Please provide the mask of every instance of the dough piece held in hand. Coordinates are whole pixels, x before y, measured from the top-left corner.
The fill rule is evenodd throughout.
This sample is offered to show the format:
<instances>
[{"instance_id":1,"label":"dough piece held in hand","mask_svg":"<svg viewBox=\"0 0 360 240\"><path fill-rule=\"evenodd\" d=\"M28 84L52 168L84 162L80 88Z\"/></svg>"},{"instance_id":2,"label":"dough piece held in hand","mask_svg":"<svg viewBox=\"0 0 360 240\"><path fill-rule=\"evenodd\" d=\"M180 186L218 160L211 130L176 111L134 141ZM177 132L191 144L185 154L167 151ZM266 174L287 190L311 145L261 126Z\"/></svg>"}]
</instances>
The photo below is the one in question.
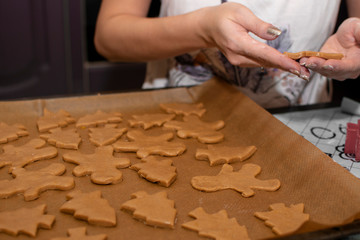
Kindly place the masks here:
<instances>
[{"instance_id":1,"label":"dough piece held in hand","mask_svg":"<svg viewBox=\"0 0 360 240\"><path fill-rule=\"evenodd\" d=\"M7 165L10 165L9 173L11 173L15 168L19 168L23 167L28 164L35 161L53 158L57 156L58 152L55 147L42 147L47 143L41 139L33 139L23 145L16 147L12 145L7 145L3 147L4 152L0 156L0 168L1 168Z\"/></svg>"},{"instance_id":2,"label":"dough piece held in hand","mask_svg":"<svg viewBox=\"0 0 360 240\"><path fill-rule=\"evenodd\" d=\"M79 228L74 228L68 229L67 233L69 237L60 237L52 238L49 240L105 240L107 239L107 235L105 234L101 234L88 236L86 233L86 227L77 227Z\"/></svg>"},{"instance_id":3,"label":"dough piece held in hand","mask_svg":"<svg viewBox=\"0 0 360 240\"><path fill-rule=\"evenodd\" d=\"M212 192L227 189L232 189L241 193L243 197L249 197L254 195L255 193L252 189L264 190L269 191L277 191L280 187L280 182L278 179L264 180L260 180L255 177L260 173L261 169L258 165L254 164L245 164L238 172L234 172L232 166L228 164L224 164L219 174L215 176L197 176L192 178L191 183L194 188L198 190L208 192Z\"/></svg>"},{"instance_id":4,"label":"dough piece held in hand","mask_svg":"<svg viewBox=\"0 0 360 240\"><path fill-rule=\"evenodd\" d=\"M81 128L90 127L95 127L98 125L100 125L108 123L120 123L122 120L122 114L117 112L111 113L106 113L100 110L98 110L93 114L89 114L82 117L76 122L76 127L83 127Z\"/></svg>"},{"instance_id":5,"label":"dough piece held in hand","mask_svg":"<svg viewBox=\"0 0 360 240\"><path fill-rule=\"evenodd\" d=\"M66 170L65 165L58 163L53 163L46 167L39 170L30 171L23 168L18 168L13 170L12 175L16 178L12 180L4 180L0 181L0 198L6 198L14 195L19 193L23 193L25 201L29 201L34 200L38 198L41 192L52 189L57 190L69 190L75 187L74 179L71 177L61 176Z\"/></svg>"},{"instance_id":6,"label":"dough piece held in hand","mask_svg":"<svg viewBox=\"0 0 360 240\"><path fill-rule=\"evenodd\" d=\"M135 118L128 120L128 121L131 127L140 126L142 126L145 130L155 126L161 126L166 122L172 120L177 115L173 114L169 114L155 113L153 114L134 115L131 117Z\"/></svg>"},{"instance_id":7,"label":"dough piece held in hand","mask_svg":"<svg viewBox=\"0 0 360 240\"><path fill-rule=\"evenodd\" d=\"M182 223L182 227L195 231L197 231L200 236L221 240L228 240L249 239L246 227L239 225L236 219L234 218L229 219L227 212L224 209L214 214L209 214L204 211L203 208L199 207L189 213L190 216L197 219L183 224Z\"/></svg>"},{"instance_id":8,"label":"dough piece held in hand","mask_svg":"<svg viewBox=\"0 0 360 240\"><path fill-rule=\"evenodd\" d=\"M68 201L60 207L60 211L64 213L73 214L75 218L89 222L90 224L108 227L112 227L116 225L116 216L114 208L111 207L106 199L102 199L100 191L96 191L88 193L83 193L80 191L73 191L66 196Z\"/></svg>"},{"instance_id":9,"label":"dough piece held in hand","mask_svg":"<svg viewBox=\"0 0 360 240\"><path fill-rule=\"evenodd\" d=\"M23 125L19 124L9 125L3 122L0 122L0 144L2 143L6 143L10 141L13 141L19 138L20 137L29 135L29 133Z\"/></svg>"},{"instance_id":10,"label":"dough piece held in hand","mask_svg":"<svg viewBox=\"0 0 360 240\"><path fill-rule=\"evenodd\" d=\"M63 110L59 110L59 111L55 113L48 111L45 107L44 111L44 115L38 119L37 124L39 132L45 132L51 129L59 127L64 127L69 125L70 124L75 122L77 120L73 119L69 113Z\"/></svg>"},{"instance_id":11,"label":"dough piece held in hand","mask_svg":"<svg viewBox=\"0 0 360 240\"><path fill-rule=\"evenodd\" d=\"M147 224L153 226L157 226L167 228L174 228L176 213L175 205L173 200L169 200L165 191L160 192L150 195L142 190L131 195L133 199L128 201L121 205L121 210L127 210L133 212L133 217L139 220L143 220Z\"/></svg>"},{"instance_id":12,"label":"dough piece held in hand","mask_svg":"<svg viewBox=\"0 0 360 240\"><path fill-rule=\"evenodd\" d=\"M236 161L243 161L249 158L254 154L257 149L255 146L244 146L232 147L212 145L208 145L208 149L197 149L195 156L196 159L201 160L209 160L210 166L220 165L221 164L228 163L232 163Z\"/></svg>"},{"instance_id":13,"label":"dough piece held in hand","mask_svg":"<svg viewBox=\"0 0 360 240\"><path fill-rule=\"evenodd\" d=\"M127 130L127 128L115 128L118 126L115 124L106 124L104 127L100 128L89 128L90 133L89 134L90 138L89 139L94 145L99 146L103 146L108 145L113 143L121 137Z\"/></svg>"},{"instance_id":14,"label":"dough piece held in hand","mask_svg":"<svg viewBox=\"0 0 360 240\"><path fill-rule=\"evenodd\" d=\"M200 117L203 116L206 111L202 103L163 103L159 105L161 106L160 107L168 113L174 113L177 115L181 115L188 116L192 114Z\"/></svg>"},{"instance_id":15,"label":"dough piece held in hand","mask_svg":"<svg viewBox=\"0 0 360 240\"><path fill-rule=\"evenodd\" d=\"M78 149L81 141L80 135L77 133L75 129L70 129L64 130L60 128L50 129L50 134L44 134L40 135L40 138L47 140L47 142L59 148L70 149Z\"/></svg>"},{"instance_id":16,"label":"dough piece held in hand","mask_svg":"<svg viewBox=\"0 0 360 240\"><path fill-rule=\"evenodd\" d=\"M254 215L259 218L265 220L265 224L273 229L271 230L278 235L287 235L296 232L303 224L309 220L310 216L311 215L303 213L304 209L304 204L300 203L295 205L290 205L290 207L286 207L284 203L279 203L275 204L271 204L270 207L271 211L265 212L255 212Z\"/></svg>"},{"instance_id":17,"label":"dough piece held in hand","mask_svg":"<svg viewBox=\"0 0 360 240\"><path fill-rule=\"evenodd\" d=\"M116 152L136 152L139 158L144 158L152 154L164 156L177 156L181 154L186 150L186 146L182 143L168 142L170 140L174 137L173 133L169 132L156 136L149 136L145 134L138 130L132 130L127 133L127 137L131 140L130 142L120 141L115 142L113 145Z\"/></svg>"},{"instance_id":18,"label":"dough piece held in hand","mask_svg":"<svg viewBox=\"0 0 360 240\"><path fill-rule=\"evenodd\" d=\"M142 162L133 165L129 168L139 172L138 173L138 174L148 180L148 181L157 183L162 186L169 187L175 180L177 175L176 172L176 167L172 166L172 160L168 159L166 159L160 160L153 156L149 156L141 160Z\"/></svg>"},{"instance_id":19,"label":"dough piece held in hand","mask_svg":"<svg viewBox=\"0 0 360 240\"><path fill-rule=\"evenodd\" d=\"M164 127L169 129L173 129L177 130L177 136L181 138L187 138L191 137L196 138L199 142L204 143L217 143L223 141L224 137L223 133L216 131L224 127L225 123L221 120L213 122L205 122L201 120L196 116L186 116L182 119L185 121L178 121L174 120L164 123Z\"/></svg>"},{"instance_id":20,"label":"dough piece held in hand","mask_svg":"<svg viewBox=\"0 0 360 240\"><path fill-rule=\"evenodd\" d=\"M91 181L97 184L114 184L118 183L122 181L122 172L117 168L127 168L130 164L130 160L126 158L117 158L113 156L113 146L103 146L95 149L95 153L91 154L83 154L79 152L72 152L64 154L63 157L64 161L73 163L80 164L73 169L73 174L78 177L87 175L91 174Z\"/></svg>"},{"instance_id":21,"label":"dough piece held in hand","mask_svg":"<svg viewBox=\"0 0 360 240\"><path fill-rule=\"evenodd\" d=\"M44 204L33 208L22 208L12 211L0 212L0 231L13 236L17 236L19 233L23 233L32 237L36 236L38 228L51 229L52 225L55 220L55 216L43 214L46 212L46 205Z\"/></svg>"}]
</instances>

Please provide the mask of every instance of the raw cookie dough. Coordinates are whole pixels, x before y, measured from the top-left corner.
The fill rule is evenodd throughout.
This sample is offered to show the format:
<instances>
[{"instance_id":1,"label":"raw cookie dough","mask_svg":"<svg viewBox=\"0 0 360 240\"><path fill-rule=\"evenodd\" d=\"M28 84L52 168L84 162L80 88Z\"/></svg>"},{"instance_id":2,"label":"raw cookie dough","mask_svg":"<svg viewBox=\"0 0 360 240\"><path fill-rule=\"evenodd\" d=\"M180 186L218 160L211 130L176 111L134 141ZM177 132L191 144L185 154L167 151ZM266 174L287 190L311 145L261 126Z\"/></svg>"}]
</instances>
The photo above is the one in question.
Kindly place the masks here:
<instances>
[{"instance_id":1,"label":"raw cookie dough","mask_svg":"<svg viewBox=\"0 0 360 240\"><path fill-rule=\"evenodd\" d=\"M176 115L174 114L169 114L155 113L153 114L133 115L132 114L133 119L128 120L129 123L131 127L140 126L142 126L144 130L146 130L155 126L161 126L166 122L171 120L175 118Z\"/></svg>"},{"instance_id":2,"label":"raw cookie dough","mask_svg":"<svg viewBox=\"0 0 360 240\"><path fill-rule=\"evenodd\" d=\"M20 137L29 135L29 133L23 125L19 124L9 125L3 122L0 122L0 144L5 143L16 140L17 139Z\"/></svg>"},{"instance_id":3,"label":"raw cookie dough","mask_svg":"<svg viewBox=\"0 0 360 240\"><path fill-rule=\"evenodd\" d=\"M86 128L87 127L94 127L108 123L120 123L122 120L122 114L117 112L111 113L106 113L100 110L99 110L94 113L95 114L90 114L86 115L83 117L79 118L77 122L76 123L76 127Z\"/></svg>"},{"instance_id":4,"label":"raw cookie dough","mask_svg":"<svg viewBox=\"0 0 360 240\"><path fill-rule=\"evenodd\" d=\"M168 113L174 113L177 115L181 115L188 116L192 114L196 115L200 117L203 116L206 111L202 103L163 103L159 105L162 109Z\"/></svg>"},{"instance_id":5,"label":"raw cookie dough","mask_svg":"<svg viewBox=\"0 0 360 240\"><path fill-rule=\"evenodd\" d=\"M303 52L292 53L288 52L284 52L283 54L295 60L299 59L303 57L318 57L326 59L335 59L339 60L343 58L345 56L341 53L327 53L323 52L307 51L301 51Z\"/></svg>"},{"instance_id":6,"label":"raw cookie dough","mask_svg":"<svg viewBox=\"0 0 360 240\"><path fill-rule=\"evenodd\" d=\"M76 121L74 118L72 118L70 114L64 110L59 110L58 112L54 113L50 111L48 111L45 107L44 111L44 115L38 119L37 124L39 132L45 132L51 129L59 127L64 127Z\"/></svg>"},{"instance_id":7,"label":"raw cookie dough","mask_svg":"<svg viewBox=\"0 0 360 240\"><path fill-rule=\"evenodd\" d=\"M89 139L94 145L99 146L103 146L111 144L118 140L127 130L127 128L115 128L118 126L115 124L106 124L104 127L100 128L89 128L90 133L89 134L90 138Z\"/></svg>"},{"instance_id":8,"label":"raw cookie dough","mask_svg":"<svg viewBox=\"0 0 360 240\"><path fill-rule=\"evenodd\" d=\"M67 233L69 237L60 237L52 238L49 240L105 240L107 239L107 235L105 234L91 235L91 236L86 234L86 227L80 227L76 228L72 228L67 230Z\"/></svg>"},{"instance_id":9,"label":"raw cookie dough","mask_svg":"<svg viewBox=\"0 0 360 240\"><path fill-rule=\"evenodd\" d=\"M50 129L50 134L44 134L40 135L40 138L47 140L47 142L59 148L70 149L72 149L77 150L81 141L80 135L76 132L76 129L70 129L64 130L60 128L53 128L55 129Z\"/></svg>"}]
</instances>

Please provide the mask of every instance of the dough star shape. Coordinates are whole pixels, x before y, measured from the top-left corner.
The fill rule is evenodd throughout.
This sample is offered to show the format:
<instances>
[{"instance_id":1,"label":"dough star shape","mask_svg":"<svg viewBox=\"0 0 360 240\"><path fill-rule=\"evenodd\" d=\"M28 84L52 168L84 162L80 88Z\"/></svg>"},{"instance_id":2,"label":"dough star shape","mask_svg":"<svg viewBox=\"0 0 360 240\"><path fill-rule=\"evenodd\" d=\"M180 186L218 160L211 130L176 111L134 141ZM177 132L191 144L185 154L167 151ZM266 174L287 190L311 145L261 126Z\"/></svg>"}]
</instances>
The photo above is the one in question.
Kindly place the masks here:
<instances>
[{"instance_id":1,"label":"dough star shape","mask_svg":"<svg viewBox=\"0 0 360 240\"><path fill-rule=\"evenodd\" d=\"M76 127L84 127L82 128L89 127L94 127L98 125L109 123L120 123L122 120L122 114L117 112L111 113L106 113L100 110L99 110L92 114L88 114L83 117L79 118L77 122L76 123Z\"/></svg>"},{"instance_id":2,"label":"dough star shape","mask_svg":"<svg viewBox=\"0 0 360 240\"><path fill-rule=\"evenodd\" d=\"M173 114L169 114L155 113L156 114L151 114L135 115L131 116L135 119L132 119L128 120L129 123L131 127L140 126L142 126L144 130L148 129L155 126L161 126L166 122L172 120L177 115Z\"/></svg>"},{"instance_id":3,"label":"dough star shape","mask_svg":"<svg viewBox=\"0 0 360 240\"><path fill-rule=\"evenodd\" d=\"M160 108L161 108L168 113L174 113L177 115L181 115L188 116L192 114L200 117L203 116L206 111L202 103L164 103L160 104Z\"/></svg>"},{"instance_id":4,"label":"dough star shape","mask_svg":"<svg viewBox=\"0 0 360 240\"><path fill-rule=\"evenodd\" d=\"M90 133L89 134L90 138L89 139L94 145L99 146L103 146L108 145L113 143L121 137L127 130L127 128L116 128L117 124L108 124L101 128L89 128Z\"/></svg>"},{"instance_id":5,"label":"dough star shape","mask_svg":"<svg viewBox=\"0 0 360 240\"><path fill-rule=\"evenodd\" d=\"M192 137L197 139L200 143L218 143L224 139L224 135L220 132L216 131L224 127L225 123L221 120L213 122L205 122L201 120L196 116L192 115L190 116L184 116L183 121L179 121L173 120L165 123L164 128L177 130L177 136L181 138L188 138Z\"/></svg>"},{"instance_id":6,"label":"dough star shape","mask_svg":"<svg viewBox=\"0 0 360 240\"><path fill-rule=\"evenodd\" d=\"M234 172L232 166L228 164L224 164L219 174L215 176L199 176L193 177L191 181L191 185L196 189L202 191L208 192L212 192L227 189L232 189L241 193L243 197L249 197L254 195L255 193L252 189L264 190L269 191L277 191L280 187L280 182L278 179L264 180L260 180L255 177L260 173L261 169L258 165L254 164L245 164L238 172Z\"/></svg>"},{"instance_id":7,"label":"dough star shape","mask_svg":"<svg viewBox=\"0 0 360 240\"><path fill-rule=\"evenodd\" d=\"M23 125L19 124L9 125L3 122L0 122L0 144L2 143L6 143L10 141L13 141L19 138L20 137L29 135L29 133Z\"/></svg>"},{"instance_id":8,"label":"dough star shape","mask_svg":"<svg viewBox=\"0 0 360 240\"><path fill-rule=\"evenodd\" d=\"M44 134L40 135L40 138L47 140L47 142L59 148L70 149L78 149L81 141L80 135L76 132L76 129L70 129L64 130L60 128L56 128L54 129L50 129L50 134Z\"/></svg>"},{"instance_id":9,"label":"dough star shape","mask_svg":"<svg viewBox=\"0 0 360 240\"><path fill-rule=\"evenodd\" d=\"M55 220L55 216L49 215L44 214L46 210L46 205L45 204L32 208L22 208L12 211L0 212L0 231L13 236L17 236L19 233L23 233L32 237L36 236L38 228L51 229L52 225Z\"/></svg>"},{"instance_id":10,"label":"dough star shape","mask_svg":"<svg viewBox=\"0 0 360 240\"><path fill-rule=\"evenodd\" d=\"M113 156L113 146L103 146L95 149L95 153L91 154L85 154L77 152L73 152L64 154L63 157L64 161L77 164L80 164L73 169L73 174L78 177L87 175L91 174L90 177L91 181L97 184L114 184L118 183L122 181L122 173L117 169L122 168L127 168L130 164L130 160L126 158L117 158Z\"/></svg>"},{"instance_id":11,"label":"dough star shape","mask_svg":"<svg viewBox=\"0 0 360 240\"><path fill-rule=\"evenodd\" d=\"M298 230L305 222L309 220L310 215L303 213L304 209L304 204L300 203L295 205L290 205L290 207L286 207L284 203L278 203L272 204L270 206L271 211L267 212L255 212L254 215L259 218L265 221L265 225L271 227L273 232L279 235L287 235L292 233Z\"/></svg>"},{"instance_id":12,"label":"dough star shape","mask_svg":"<svg viewBox=\"0 0 360 240\"><path fill-rule=\"evenodd\" d=\"M36 138L31 140L25 144L21 146L16 147L12 145L7 145L3 147L4 152L0 156L0 168L10 164L9 173L16 168L23 167L28 164L35 161L53 158L57 156L58 152L55 147L43 147L46 143L44 140Z\"/></svg>"},{"instance_id":13,"label":"dough star shape","mask_svg":"<svg viewBox=\"0 0 360 240\"><path fill-rule=\"evenodd\" d=\"M69 190L75 187L74 179L71 177L61 176L66 170L65 165L58 163L53 163L46 167L39 170L34 171L30 171L23 168L18 168L13 170L12 175L16 178L12 180L4 180L0 181L0 198L6 198L14 195L19 193L23 193L25 201L29 201L34 200L38 198L41 192L51 189L58 190Z\"/></svg>"},{"instance_id":14,"label":"dough star shape","mask_svg":"<svg viewBox=\"0 0 360 240\"><path fill-rule=\"evenodd\" d=\"M209 214L205 212L203 208L199 207L189 213L190 216L197 219L183 224L182 223L182 227L195 231L197 231L200 236L206 237L219 240L228 240L249 239L246 227L239 225L235 218L229 219L227 212L224 209L214 214Z\"/></svg>"},{"instance_id":15,"label":"dough star shape","mask_svg":"<svg viewBox=\"0 0 360 240\"><path fill-rule=\"evenodd\" d=\"M186 146L182 143L171 142L167 142L175 136L171 132L162 134L157 136L149 136L145 134L138 130L132 130L127 133L127 137L131 140L130 142L120 141L115 142L113 145L116 152L136 152L139 158L144 158L150 155L154 154L164 156L177 156L181 154L186 150Z\"/></svg>"},{"instance_id":16,"label":"dough star shape","mask_svg":"<svg viewBox=\"0 0 360 240\"><path fill-rule=\"evenodd\" d=\"M150 195L142 190L131 195L132 199L128 201L121 205L121 210L127 210L133 212L133 217L137 219L145 221L145 223L149 225L162 227L169 228L174 228L176 214L176 210L174 207L175 204L173 200L169 200L165 191L160 192Z\"/></svg>"},{"instance_id":17,"label":"dough star shape","mask_svg":"<svg viewBox=\"0 0 360 240\"><path fill-rule=\"evenodd\" d=\"M55 113L48 111L45 107L44 111L44 115L37 120L37 124L39 132L45 132L53 128L62 127L64 127L76 121L69 113L62 109Z\"/></svg>"},{"instance_id":18,"label":"dough star shape","mask_svg":"<svg viewBox=\"0 0 360 240\"><path fill-rule=\"evenodd\" d=\"M103 240L107 239L107 235L105 234L101 234L88 236L86 233L86 227L77 227L79 228L74 228L68 229L67 233L69 237L60 237L52 238L49 240Z\"/></svg>"}]
</instances>

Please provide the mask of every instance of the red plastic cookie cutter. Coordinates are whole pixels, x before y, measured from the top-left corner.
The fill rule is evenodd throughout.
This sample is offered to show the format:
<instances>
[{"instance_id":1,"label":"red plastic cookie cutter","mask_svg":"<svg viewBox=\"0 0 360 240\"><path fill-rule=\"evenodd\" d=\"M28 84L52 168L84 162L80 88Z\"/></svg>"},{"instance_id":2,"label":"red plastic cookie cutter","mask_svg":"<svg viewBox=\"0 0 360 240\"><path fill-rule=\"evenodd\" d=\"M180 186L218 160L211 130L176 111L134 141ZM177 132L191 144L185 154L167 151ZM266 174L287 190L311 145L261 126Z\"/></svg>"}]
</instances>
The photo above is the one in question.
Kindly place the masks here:
<instances>
[{"instance_id":1,"label":"red plastic cookie cutter","mask_svg":"<svg viewBox=\"0 0 360 240\"><path fill-rule=\"evenodd\" d=\"M360 120L358 120L358 123L347 123L347 131L345 143L345 147L344 151L346 154L350 154L355 155L355 159L356 161L360 161Z\"/></svg>"}]
</instances>

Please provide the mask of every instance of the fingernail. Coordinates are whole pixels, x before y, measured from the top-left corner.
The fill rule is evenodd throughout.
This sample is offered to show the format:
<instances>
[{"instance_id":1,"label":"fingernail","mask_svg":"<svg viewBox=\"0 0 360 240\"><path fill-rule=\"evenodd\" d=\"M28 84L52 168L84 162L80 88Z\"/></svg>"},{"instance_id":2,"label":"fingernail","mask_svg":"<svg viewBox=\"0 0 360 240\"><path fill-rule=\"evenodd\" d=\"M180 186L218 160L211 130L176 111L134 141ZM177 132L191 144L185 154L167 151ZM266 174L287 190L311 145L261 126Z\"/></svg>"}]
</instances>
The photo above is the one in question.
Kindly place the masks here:
<instances>
[{"instance_id":1,"label":"fingernail","mask_svg":"<svg viewBox=\"0 0 360 240\"><path fill-rule=\"evenodd\" d=\"M290 69L289 72L298 76L300 76L300 72L298 70Z\"/></svg>"},{"instance_id":2,"label":"fingernail","mask_svg":"<svg viewBox=\"0 0 360 240\"><path fill-rule=\"evenodd\" d=\"M330 65L326 65L322 67L324 68L323 69L332 71L334 68L334 67Z\"/></svg>"},{"instance_id":3,"label":"fingernail","mask_svg":"<svg viewBox=\"0 0 360 240\"><path fill-rule=\"evenodd\" d=\"M302 66L305 66L306 63L304 62L299 64Z\"/></svg>"},{"instance_id":4,"label":"fingernail","mask_svg":"<svg viewBox=\"0 0 360 240\"><path fill-rule=\"evenodd\" d=\"M305 67L309 68L310 69L316 68L317 66L317 64L313 63L305 65Z\"/></svg>"},{"instance_id":5,"label":"fingernail","mask_svg":"<svg viewBox=\"0 0 360 240\"><path fill-rule=\"evenodd\" d=\"M274 26L272 26L267 29L267 34L274 36L278 36L282 33L280 29Z\"/></svg>"},{"instance_id":6,"label":"fingernail","mask_svg":"<svg viewBox=\"0 0 360 240\"><path fill-rule=\"evenodd\" d=\"M306 75L300 75L300 78L305 79L303 80L309 81L309 77Z\"/></svg>"}]
</instances>

